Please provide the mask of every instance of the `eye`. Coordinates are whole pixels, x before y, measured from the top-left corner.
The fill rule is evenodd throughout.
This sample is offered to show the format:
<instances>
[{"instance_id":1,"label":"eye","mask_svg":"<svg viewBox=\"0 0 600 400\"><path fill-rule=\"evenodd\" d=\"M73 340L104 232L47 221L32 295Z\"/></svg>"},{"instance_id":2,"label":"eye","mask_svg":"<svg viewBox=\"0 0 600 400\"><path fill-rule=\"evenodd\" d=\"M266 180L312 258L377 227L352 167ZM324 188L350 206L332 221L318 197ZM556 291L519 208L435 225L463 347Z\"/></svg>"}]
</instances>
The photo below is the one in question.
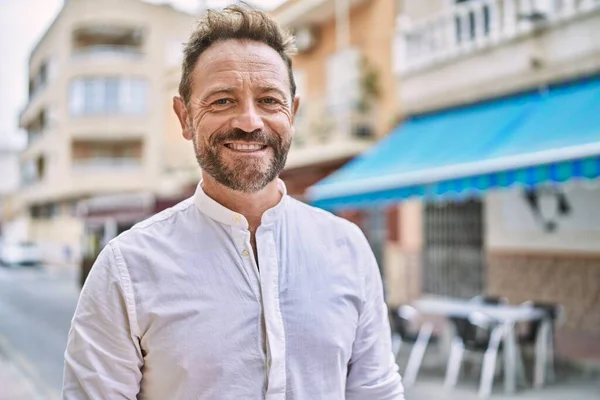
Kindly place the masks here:
<instances>
[{"instance_id":1,"label":"eye","mask_svg":"<svg viewBox=\"0 0 600 400\"><path fill-rule=\"evenodd\" d=\"M260 101L265 104L272 105L278 104L281 102L277 99L272 97L267 97L260 100Z\"/></svg>"},{"instance_id":2,"label":"eye","mask_svg":"<svg viewBox=\"0 0 600 400\"><path fill-rule=\"evenodd\" d=\"M213 102L212 104L217 106L221 106L230 104L231 103L231 99L225 98L221 99L219 99Z\"/></svg>"}]
</instances>

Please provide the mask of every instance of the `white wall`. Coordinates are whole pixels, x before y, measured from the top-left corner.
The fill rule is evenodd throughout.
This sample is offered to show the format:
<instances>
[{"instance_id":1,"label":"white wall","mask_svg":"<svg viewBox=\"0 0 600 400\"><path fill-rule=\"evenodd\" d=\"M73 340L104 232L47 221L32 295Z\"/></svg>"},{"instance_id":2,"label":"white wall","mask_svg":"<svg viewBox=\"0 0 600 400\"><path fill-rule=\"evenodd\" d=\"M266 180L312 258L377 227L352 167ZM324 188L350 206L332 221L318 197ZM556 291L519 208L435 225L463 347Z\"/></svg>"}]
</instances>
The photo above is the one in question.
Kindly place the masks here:
<instances>
[{"instance_id":1,"label":"white wall","mask_svg":"<svg viewBox=\"0 0 600 400\"><path fill-rule=\"evenodd\" d=\"M524 199L522 190L516 188L490 193L485 197L486 227L486 243L488 250L548 251L557 252L565 251L590 252L600 252L600 185L587 183L575 183L565 186L567 198L571 208L571 213L567 216L562 216L556 219L558 226L556 232L547 232L537 223L529 206ZM541 203L542 212L547 218L555 215L556 203L551 197L547 197Z\"/></svg>"},{"instance_id":2,"label":"white wall","mask_svg":"<svg viewBox=\"0 0 600 400\"><path fill-rule=\"evenodd\" d=\"M8 153L0 152L0 198L5 195L13 191L18 187L19 181L19 170L18 157L16 153Z\"/></svg>"}]
</instances>

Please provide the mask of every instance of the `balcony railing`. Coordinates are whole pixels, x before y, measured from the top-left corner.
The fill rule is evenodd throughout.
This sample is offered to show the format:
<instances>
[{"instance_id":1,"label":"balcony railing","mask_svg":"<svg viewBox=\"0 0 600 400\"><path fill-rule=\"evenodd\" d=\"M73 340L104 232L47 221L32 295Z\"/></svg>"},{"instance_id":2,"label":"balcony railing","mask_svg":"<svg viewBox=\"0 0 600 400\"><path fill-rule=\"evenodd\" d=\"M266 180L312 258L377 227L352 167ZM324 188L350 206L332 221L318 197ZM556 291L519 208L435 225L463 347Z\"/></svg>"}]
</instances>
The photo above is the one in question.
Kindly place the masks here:
<instances>
[{"instance_id":1,"label":"balcony railing","mask_svg":"<svg viewBox=\"0 0 600 400\"><path fill-rule=\"evenodd\" d=\"M376 124L374 112L367 110L360 110L355 105L341 103L333 105L321 100L309 100L303 102L296 118L295 127L294 148L298 149L332 143L356 140L367 140L375 138Z\"/></svg>"},{"instance_id":2,"label":"balcony railing","mask_svg":"<svg viewBox=\"0 0 600 400\"><path fill-rule=\"evenodd\" d=\"M92 45L88 46L80 47L73 49L72 57L75 59L83 59L91 57L111 57L115 56L122 57L126 57L132 59L138 59L142 57L143 53L140 47L136 46L108 45Z\"/></svg>"},{"instance_id":3,"label":"balcony railing","mask_svg":"<svg viewBox=\"0 0 600 400\"><path fill-rule=\"evenodd\" d=\"M121 157L95 157L97 158L82 159L74 160L72 166L74 171L78 173L83 172L87 173L90 172L115 172L134 171L142 167L142 160L137 158Z\"/></svg>"},{"instance_id":4,"label":"balcony railing","mask_svg":"<svg viewBox=\"0 0 600 400\"><path fill-rule=\"evenodd\" d=\"M457 5L422 20L413 22L406 16L402 15L398 17L395 50L395 70L401 74L406 74L486 48L529 34L537 27L546 27L600 9L600 0L471 0Z\"/></svg>"}]
</instances>

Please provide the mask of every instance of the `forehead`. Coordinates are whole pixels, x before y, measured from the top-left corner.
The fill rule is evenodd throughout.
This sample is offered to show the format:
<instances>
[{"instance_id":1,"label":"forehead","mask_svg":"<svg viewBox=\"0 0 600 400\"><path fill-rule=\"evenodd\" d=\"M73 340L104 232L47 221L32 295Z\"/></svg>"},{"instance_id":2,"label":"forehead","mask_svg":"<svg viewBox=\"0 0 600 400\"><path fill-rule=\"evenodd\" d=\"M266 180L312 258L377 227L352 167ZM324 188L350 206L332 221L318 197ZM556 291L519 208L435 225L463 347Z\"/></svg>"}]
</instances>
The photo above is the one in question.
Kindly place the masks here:
<instances>
[{"instance_id":1,"label":"forehead","mask_svg":"<svg viewBox=\"0 0 600 400\"><path fill-rule=\"evenodd\" d=\"M195 66L193 76L193 84L196 90L203 90L216 83L225 82L232 84L237 83L270 84L281 85L283 89L289 86L289 78L286 64L280 55L271 47L260 42L232 39L216 42L202 53Z\"/></svg>"}]
</instances>

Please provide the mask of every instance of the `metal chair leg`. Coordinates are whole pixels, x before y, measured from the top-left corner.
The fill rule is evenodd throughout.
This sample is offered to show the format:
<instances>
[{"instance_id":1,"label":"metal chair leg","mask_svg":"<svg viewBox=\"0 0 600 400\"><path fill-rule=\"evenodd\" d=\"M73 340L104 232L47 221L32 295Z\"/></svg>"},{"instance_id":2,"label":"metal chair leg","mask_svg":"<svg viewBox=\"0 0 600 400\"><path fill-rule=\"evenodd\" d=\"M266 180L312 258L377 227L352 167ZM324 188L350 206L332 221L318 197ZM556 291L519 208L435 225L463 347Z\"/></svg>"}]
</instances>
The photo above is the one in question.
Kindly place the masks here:
<instances>
[{"instance_id":1,"label":"metal chair leg","mask_svg":"<svg viewBox=\"0 0 600 400\"><path fill-rule=\"evenodd\" d=\"M516 347L517 363L517 380L518 378L517 384L523 387L527 387L528 385L525 369L524 361L523 356L521 349L521 348L518 344Z\"/></svg>"},{"instance_id":2,"label":"metal chair leg","mask_svg":"<svg viewBox=\"0 0 600 400\"><path fill-rule=\"evenodd\" d=\"M415 382L427 347L433 330L433 323L424 323L421 327L416 341L412 349L407 365L403 379L404 385L406 387L412 386Z\"/></svg>"},{"instance_id":3,"label":"metal chair leg","mask_svg":"<svg viewBox=\"0 0 600 400\"><path fill-rule=\"evenodd\" d=\"M556 379L555 368L554 346L555 340L551 325L548 330L548 340L547 347L548 351L547 364L547 374L546 374L548 382L555 382Z\"/></svg>"},{"instance_id":4,"label":"metal chair leg","mask_svg":"<svg viewBox=\"0 0 600 400\"><path fill-rule=\"evenodd\" d=\"M548 359L548 340L551 323L549 319L545 319L542 323L536 339L535 349L536 357L534 377L534 387L541 388L545 382Z\"/></svg>"},{"instance_id":5,"label":"metal chair leg","mask_svg":"<svg viewBox=\"0 0 600 400\"><path fill-rule=\"evenodd\" d=\"M393 333L392 336L392 350L395 357L396 362L397 361L400 353L400 349L402 348L403 341L401 336L397 333Z\"/></svg>"},{"instance_id":6,"label":"metal chair leg","mask_svg":"<svg viewBox=\"0 0 600 400\"><path fill-rule=\"evenodd\" d=\"M462 340L458 338L455 338L452 345L449 358L444 384L444 389L450 389L456 386L459 374L464 351L464 346Z\"/></svg>"},{"instance_id":7,"label":"metal chair leg","mask_svg":"<svg viewBox=\"0 0 600 400\"><path fill-rule=\"evenodd\" d=\"M494 328L492 332L488 348L485 352L480 381L479 394L478 392L480 398L485 398L489 397L491 393L496 368L498 352L500 343L504 336L505 331L503 326L501 325Z\"/></svg>"}]
</instances>

